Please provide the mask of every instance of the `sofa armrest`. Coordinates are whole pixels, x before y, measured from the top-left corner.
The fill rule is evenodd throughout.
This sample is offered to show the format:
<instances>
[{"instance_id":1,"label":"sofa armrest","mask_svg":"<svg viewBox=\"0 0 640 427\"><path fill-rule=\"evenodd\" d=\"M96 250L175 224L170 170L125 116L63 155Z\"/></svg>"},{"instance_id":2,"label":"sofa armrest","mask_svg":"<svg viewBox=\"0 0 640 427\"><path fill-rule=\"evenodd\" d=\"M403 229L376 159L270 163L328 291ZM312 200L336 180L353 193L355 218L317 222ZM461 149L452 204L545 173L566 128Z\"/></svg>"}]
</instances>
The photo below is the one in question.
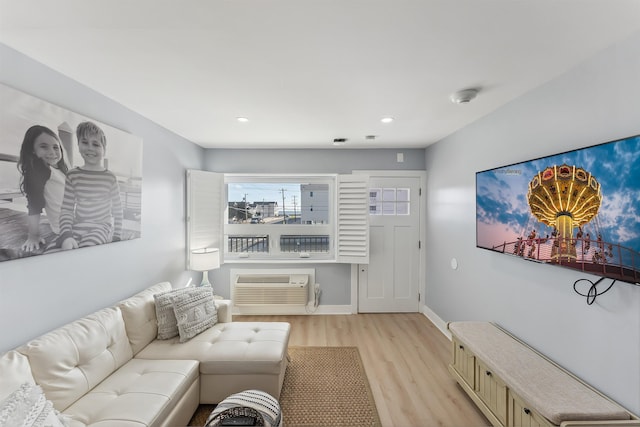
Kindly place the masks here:
<instances>
[{"instance_id":1,"label":"sofa armrest","mask_svg":"<svg viewBox=\"0 0 640 427\"><path fill-rule=\"evenodd\" d=\"M218 299L214 301L217 309L218 323L227 323L232 322L232 315L231 300L226 300Z\"/></svg>"}]
</instances>

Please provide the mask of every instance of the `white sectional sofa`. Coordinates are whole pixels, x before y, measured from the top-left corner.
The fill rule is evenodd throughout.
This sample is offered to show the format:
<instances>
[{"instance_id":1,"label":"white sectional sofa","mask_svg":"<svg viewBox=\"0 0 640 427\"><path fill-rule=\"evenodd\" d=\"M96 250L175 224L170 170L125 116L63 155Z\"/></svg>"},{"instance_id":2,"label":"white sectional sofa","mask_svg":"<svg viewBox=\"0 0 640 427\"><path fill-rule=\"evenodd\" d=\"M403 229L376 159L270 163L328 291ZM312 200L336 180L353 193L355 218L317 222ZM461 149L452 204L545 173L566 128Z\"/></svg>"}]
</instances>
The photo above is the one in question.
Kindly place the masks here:
<instances>
[{"instance_id":1,"label":"white sectional sofa","mask_svg":"<svg viewBox=\"0 0 640 427\"><path fill-rule=\"evenodd\" d=\"M263 390L275 397L279 397L287 364L287 352L290 324L282 322L231 322L229 304L217 302L218 323L182 344L178 337L158 341L154 295L171 290L171 285L167 281L153 286L111 307L106 308L48 333L0 356L0 403L23 383L38 384L55 409L60 411L70 426L123 426L177 426L186 425L200 403L218 403L230 394L249 389Z\"/></svg>"}]
</instances>

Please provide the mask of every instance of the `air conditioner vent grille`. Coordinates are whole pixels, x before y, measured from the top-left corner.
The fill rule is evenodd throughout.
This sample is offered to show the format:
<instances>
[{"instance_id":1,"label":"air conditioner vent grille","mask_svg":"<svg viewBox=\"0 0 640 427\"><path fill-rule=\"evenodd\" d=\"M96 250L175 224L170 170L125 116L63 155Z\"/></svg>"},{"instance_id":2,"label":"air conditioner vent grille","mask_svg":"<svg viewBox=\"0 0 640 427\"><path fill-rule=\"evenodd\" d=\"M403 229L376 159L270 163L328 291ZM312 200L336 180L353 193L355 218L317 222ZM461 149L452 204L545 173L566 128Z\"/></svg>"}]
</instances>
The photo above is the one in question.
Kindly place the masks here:
<instances>
[{"instance_id":1,"label":"air conditioner vent grille","mask_svg":"<svg viewBox=\"0 0 640 427\"><path fill-rule=\"evenodd\" d=\"M266 283L287 284L289 283L290 275L286 274L243 274L238 276L236 283L238 284L247 283Z\"/></svg>"}]
</instances>

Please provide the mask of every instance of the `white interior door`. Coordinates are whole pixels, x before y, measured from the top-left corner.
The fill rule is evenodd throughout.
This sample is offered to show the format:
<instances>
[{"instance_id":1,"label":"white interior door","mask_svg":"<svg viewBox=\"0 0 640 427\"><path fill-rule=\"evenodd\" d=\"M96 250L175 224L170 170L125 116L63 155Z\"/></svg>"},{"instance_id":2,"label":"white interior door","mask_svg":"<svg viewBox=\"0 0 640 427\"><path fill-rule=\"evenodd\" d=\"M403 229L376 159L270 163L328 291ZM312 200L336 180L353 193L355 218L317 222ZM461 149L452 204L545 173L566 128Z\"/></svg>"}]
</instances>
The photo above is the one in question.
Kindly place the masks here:
<instances>
[{"instance_id":1,"label":"white interior door","mask_svg":"<svg viewBox=\"0 0 640 427\"><path fill-rule=\"evenodd\" d=\"M420 230L420 184L421 180L419 176L376 176L372 174L369 179L369 195L370 259L367 265L362 264L358 265L358 312L419 312Z\"/></svg>"}]
</instances>

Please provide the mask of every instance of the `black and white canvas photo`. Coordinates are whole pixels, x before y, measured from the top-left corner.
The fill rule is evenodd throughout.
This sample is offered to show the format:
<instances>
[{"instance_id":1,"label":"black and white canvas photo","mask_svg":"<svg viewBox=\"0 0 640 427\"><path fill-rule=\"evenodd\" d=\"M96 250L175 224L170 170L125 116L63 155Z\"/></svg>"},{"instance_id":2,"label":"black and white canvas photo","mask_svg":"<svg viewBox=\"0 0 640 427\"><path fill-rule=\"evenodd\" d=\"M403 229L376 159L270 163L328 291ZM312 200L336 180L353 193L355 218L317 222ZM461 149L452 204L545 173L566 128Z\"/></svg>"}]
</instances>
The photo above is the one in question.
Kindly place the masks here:
<instances>
[{"instance_id":1,"label":"black and white canvas photo","mask_svg":"<svg viewBox=\"0 0 640 427\"><path fill-rule=\"evenodd\" d=\"M142 139L126 132L50 103L0 83L0 262L133 239L141 237L142 163Z\"/></svg>"}]
</instances>

